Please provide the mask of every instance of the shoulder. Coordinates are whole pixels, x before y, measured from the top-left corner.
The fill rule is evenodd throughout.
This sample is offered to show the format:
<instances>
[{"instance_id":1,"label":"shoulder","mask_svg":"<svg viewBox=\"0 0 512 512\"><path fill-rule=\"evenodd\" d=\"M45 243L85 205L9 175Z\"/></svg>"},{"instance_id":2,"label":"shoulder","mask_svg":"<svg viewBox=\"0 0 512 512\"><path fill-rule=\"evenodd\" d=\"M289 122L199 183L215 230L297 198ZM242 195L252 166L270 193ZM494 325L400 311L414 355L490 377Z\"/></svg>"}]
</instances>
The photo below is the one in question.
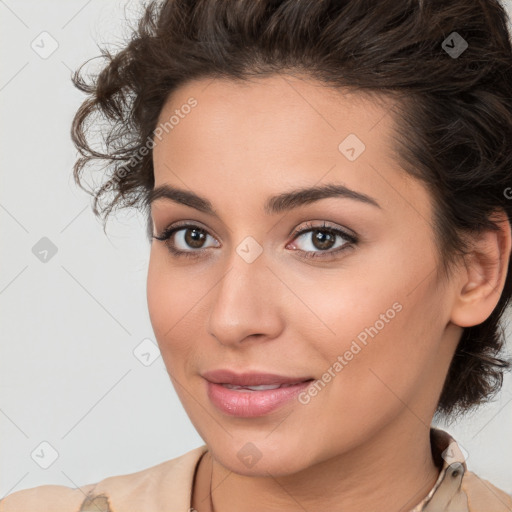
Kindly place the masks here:
<instances>
[{"instance_id":1,"label":"shoulder","mask_svg":"<svg viewBox=\"0 0 512 512\"><path fill-rule=\"evenodd\" d=\"M512 496L508 494L504 491L498 488L486 480L481 478L473 472L468 471L464 476L462 483L462 490L466 493L468 501L468 507L470 511L481 512L512 512Z\"/></svg>"},{"instance_id":2,"label":"shoulder","mask_svg":"<svg viewBox=\"0 0 512 512\"><path fill-rule=\"evenodd\" d=\"M74 512L79 510L80 506L88 492L92 491L94 484L75 489L60 485L45 485L17 491L0 500L0 512Z\"/></svg>"},{"instance_id":3,"label":"shoulder","mask_svg":"<svg viewBox=\"0 0 512 512\"><path fill-rule=\"evenodd\" d=\"M170 506L186 504L188 511L193 478L198 461L207 449L205 444L178 457L134 473L119 475L108 477L94 484L89 484L75 489L60 485L45 485L22 490L10 494L0 501L0 512L121 512L128 509L144 509L157 511L166 509Z\"/></svg>"}]
</instances>

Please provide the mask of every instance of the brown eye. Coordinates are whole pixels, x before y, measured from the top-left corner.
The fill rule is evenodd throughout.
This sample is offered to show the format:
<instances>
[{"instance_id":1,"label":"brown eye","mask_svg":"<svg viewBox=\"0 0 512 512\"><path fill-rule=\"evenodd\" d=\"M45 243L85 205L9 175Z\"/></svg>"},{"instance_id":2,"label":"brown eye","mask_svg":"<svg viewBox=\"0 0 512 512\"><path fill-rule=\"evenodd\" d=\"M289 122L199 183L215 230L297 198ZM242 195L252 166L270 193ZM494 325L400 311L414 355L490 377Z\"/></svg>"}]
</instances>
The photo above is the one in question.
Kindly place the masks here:
<instances>
[{"instance_id":1,"label":"brown eye","mask_svg":"<svg viewBox=\"0 0 512 512\"><path fill-rule=\"evenodd\" d=\"M204 230L193 228L185 228L185 234L183 238L184 241L187 246L198 249L202 248L202 244L203 245L206 238L206 234Z\"/></svg>"},{"instance_id":2,"label":"brown eye","mask_svg":"<svg viewBox=\"0 0 512 512\"><path fill-rule=\"evenodd\" d=\"M176 256L187 256L194 257L199 256L207 249L203 246L208 236L214 239L202 228L196 225L190 224L185 225L171 226L166 229L161 235L152 237L164 242L171 253Z\"/></svg>"},{"instance_id":3,"label":"brown eye","mask_svg":"<svg viewBox=\"0 0 512 512\"><path fill-rule=\"evenodd\" d=\"M344 250L354 246L358 241L356 237L347 233L340 229L324 225L316 226L308 224L306 229L296 231L293 246L299 245L295 241L302 239L303 245L303 249L298 249L301 254L306 258L314 258L331 257ZM341 242L336 246L337 238Z\"/></svg>"}]
</instances>

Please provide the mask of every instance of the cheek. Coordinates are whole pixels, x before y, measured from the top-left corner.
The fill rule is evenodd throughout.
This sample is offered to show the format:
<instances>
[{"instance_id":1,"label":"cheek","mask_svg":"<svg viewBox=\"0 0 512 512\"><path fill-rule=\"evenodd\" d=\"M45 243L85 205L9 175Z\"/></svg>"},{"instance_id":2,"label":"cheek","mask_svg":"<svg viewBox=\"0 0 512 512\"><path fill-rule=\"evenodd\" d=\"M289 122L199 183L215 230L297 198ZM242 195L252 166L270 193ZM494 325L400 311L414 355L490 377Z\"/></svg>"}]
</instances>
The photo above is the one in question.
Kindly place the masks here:
<instances>
[{"instance_id":1,"label":"cheek","mask_svg":"<svg viewBox=\"0 0 512 512\"><path fill-rule=\"evenodd\" d=\"M170 374L177 377L184 374L189 366L193 368L197 357L201 352L198 345L204 338L204 321L199 320L198 316L204 314L204 309L207 305L205 293L213 285L199 278L195 280L191 272L175 269L169 263L167 255L161 248L156 248L151 251L148 269L147 284L147 298L148 310L152 326L165 366Z\"/></svg>"},{"instance_id":2,"label":"cheek","mask_svg":"<svg viewBox=\"0 0 512 512\"><path fill-rule=\"evenodd\" d=\"M169 287L169 279L166 277L163 266L159 260L158 255L154 255L156 251L152 248L149 261L147 281L147 298L148 310L151 322L154 332L159 344L165 332L170 326L170 321L172 321L168 314L171 310L169 302L173 295L168 293Z\"/></svg>"},{"instance_id":3,"label":"cheek","mask_svg":"<svg viewBox=\"0 0 512 512\"><path fill-rule=\"evenodd\" d=\"M361 399L364 394L370 402L381 400L383 393L393 393L386 389L386 385L401 397L412 394L427 374L434 360L442 336L444 324L442 298L434 283L435 257L418 241L405 248L399 245L381 246L378 254L369 255L367 260L356 265L365 272L356 271L355 266L340 273L341 277L328 280L314 294L308 293L309 303L323 323L311 328L307 338L315 341L316 349L321 352L325 371L331 370L336 376L332 390L336 393L343 393L343 400L350 400L349 396L355 396ZM324 332L320 339L318 335L319 329Z\"/></svg>"},{"instance_id":4,"label":"cheek","mask_svg":"<svg viewBox=\"0 0 512 512\"><path fill-rule=\"evenodd\" d=\"M169 266L160 250L152 250L148 266L147 287L147 300L150 319L160 350L166 362L166 354L172 347L176 345L175 341L180 339L177 334L187 322L187 312L190 308L186 295L183 291L185 289L179 279L179 273L169 271Z\"/></svg>"}]
</instances>

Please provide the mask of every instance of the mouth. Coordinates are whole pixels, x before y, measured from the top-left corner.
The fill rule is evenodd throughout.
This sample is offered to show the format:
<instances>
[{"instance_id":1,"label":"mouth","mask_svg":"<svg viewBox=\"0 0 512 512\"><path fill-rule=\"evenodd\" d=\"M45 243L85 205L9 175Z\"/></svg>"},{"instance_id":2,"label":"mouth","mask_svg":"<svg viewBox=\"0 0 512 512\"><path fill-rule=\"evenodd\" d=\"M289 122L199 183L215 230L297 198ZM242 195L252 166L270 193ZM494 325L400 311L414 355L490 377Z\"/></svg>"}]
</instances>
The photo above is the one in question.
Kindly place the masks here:
<instances>
[{"instance_id":1,"label":"mouth","mask_svg":"<svg viewBox=\"0 0 512 512\"><path fill-rule=\"evenodd\" d=\"M272 373L254 372L246 372L240 374L228 369L221 369L204 372L202 375L206 380L215 384L230 385L235 387L256 388L267 385L267 389L275 389L282 386L293 385L314 379L312 376L286 376Z\"/></svg>"},{"instance_id":2,"label":"mouth","mask_svg":"<svg viewBox=\"0 0 512 512\"><path fill-rule=\"evenodd\" d=\"M316 379L309 377L290 377L273 374L253 373L237 374L229 370L217 370L211 372L207 372L202 375L206 382L206 393L212 404L220 411L226 415L247 418L262 416L268 414L290 402Z\"/></svg>"},{"instance_id":3,"label":"mouth","mask_svg":"<svg viewBox=\"0 0 512 512\"><path fill-rule=\"evenodd\" d=\"M259 391L263 391L272 390L289 387L295 386L304 382L310 382L314 379L308 379L308 380L285 384L273 384L253 386L246 386L236 385L224 383L219 384L227 389L236 390Z\"/></svg>"}]
</instances>

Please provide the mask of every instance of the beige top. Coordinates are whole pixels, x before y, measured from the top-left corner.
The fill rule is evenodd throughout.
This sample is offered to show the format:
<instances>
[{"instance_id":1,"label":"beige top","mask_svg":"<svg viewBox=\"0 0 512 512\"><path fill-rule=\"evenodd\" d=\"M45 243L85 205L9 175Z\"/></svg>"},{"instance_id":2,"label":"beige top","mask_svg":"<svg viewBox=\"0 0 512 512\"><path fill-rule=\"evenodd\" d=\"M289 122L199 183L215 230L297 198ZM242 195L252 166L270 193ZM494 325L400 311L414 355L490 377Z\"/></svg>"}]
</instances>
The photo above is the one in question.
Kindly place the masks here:
<instances>
[{"instance_id":1,"label":"beige top","mask_svg":"<svg viewBox=\"0 0 512 512\"><path fill-rule=\"evenodd\" d=\"M178 457L135 473L108 477L95 484L91 484L75 489L59 485L44 485L15 492L0 500L0 512L194 512L191 508L192 488L195 472L200 459L207 450L207 446L203 445ZM512 497L483 479L468 471L460 448L450 435L441 430L431 428L431 437L434 459L441 469L438 479L428 495L411 512L512 512Z\"/></svg>"}]
</instances>

